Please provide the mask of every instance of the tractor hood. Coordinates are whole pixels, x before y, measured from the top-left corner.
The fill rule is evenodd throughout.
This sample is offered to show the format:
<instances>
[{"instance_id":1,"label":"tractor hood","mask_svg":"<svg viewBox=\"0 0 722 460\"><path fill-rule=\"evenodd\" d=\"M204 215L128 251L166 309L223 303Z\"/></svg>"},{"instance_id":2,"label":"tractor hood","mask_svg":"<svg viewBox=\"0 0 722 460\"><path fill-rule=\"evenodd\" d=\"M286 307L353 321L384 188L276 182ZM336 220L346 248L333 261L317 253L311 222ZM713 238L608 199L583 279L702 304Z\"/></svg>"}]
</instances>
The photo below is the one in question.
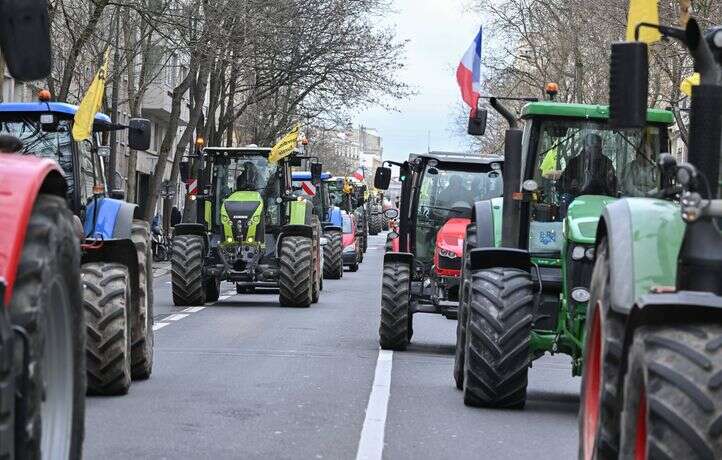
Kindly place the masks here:
<instances>
[{"instance_id":1,"label":"tractor hood","mask_svg":"<svg viewBox=\"0 0 722 460\"><path fill-rule=\"evenodd\" d=\"M256 233L257 227L262 218L262 200L259 192L252 192L240 191L232 193L223 203L223 207L221 211L221 218L224 228L225 238L237 241L244 241L253 242L258 235Z\"/></svg>"},{"instance_id":2,"label":"tractor hood","mask_svg":"<svg viewBox=\"0 0 722 460\"><path fill-rule=\"evenodd\" d=\"M597 226L604 207L618 199L606 196L588 195L583 195L575 199L568 208L568 212L565 221L565 230L566 238L570 241L585 244L592 244L595 242Z\"/></svg>"},{"instance_id":3,"label":"tractor hood","mask_svg":"<svg viewBox=\"0 0 722 460\"><path fill-rule=\"evenodd\" d=\"M451 218L441 227L437 234L436 241L436 246L434 254L434 265L437 273L441 276L457 277L460 275L461 261L463 255L464 241L466 234L466 228L472 221L467 218Z\"/></svg>"}]
</instances>

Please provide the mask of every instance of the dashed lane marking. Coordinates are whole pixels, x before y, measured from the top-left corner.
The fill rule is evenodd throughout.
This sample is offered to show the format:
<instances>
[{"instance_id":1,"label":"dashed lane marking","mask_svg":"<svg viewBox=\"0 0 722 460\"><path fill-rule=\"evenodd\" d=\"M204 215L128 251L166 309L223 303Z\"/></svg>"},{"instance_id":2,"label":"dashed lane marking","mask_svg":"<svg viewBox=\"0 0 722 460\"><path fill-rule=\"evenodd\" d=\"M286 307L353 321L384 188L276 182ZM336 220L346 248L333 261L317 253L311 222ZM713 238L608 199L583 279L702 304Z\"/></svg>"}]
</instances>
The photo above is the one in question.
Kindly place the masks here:
<instances>
[{"instance_id":1,"label":"dashed lane marking","mask_svg":"<svg viewBox=\"0 0 722 460\"><path fill-rule=\"evenodd\" d=\"M390 391L393 351L380 350L378 356L374 379L359 443L356 460L381 460L383 455L385 429Z\"/></svg>"},{"instance_id":2,"label":"dashed lane marking","mask_svg":"<svg viewBox=\"0 0 722 460\"><path fill-rule=\"evenodd\" d=\"M189 307L183 310L182 311L186 313L193 313L198 312L204 309L206 307L202 306L199 306L195 307Z\"/></svg>"},{"instance_id":3,"label":"dashed lane marking","mask_svg":"<svg viewBox=\"0 0 722 460\"><path fill-rule=\"evenodd\" d=\"M160 329L168 325L170 323L162 322L158 322L153 325L153 330L155 331Z\"/></svg>"},{"instance_id":4,"label":"dashed lane marking","mask_svg":"<svg viewBox=\"0 0 722 460\"><path fill-rule=\"evenodd\" d=\"M180 314L173 314L163 319L166 321L177 321L187 317L188 316L190 316L188 314L184 314L178 313Z\"/></svg>"}]
</instances>

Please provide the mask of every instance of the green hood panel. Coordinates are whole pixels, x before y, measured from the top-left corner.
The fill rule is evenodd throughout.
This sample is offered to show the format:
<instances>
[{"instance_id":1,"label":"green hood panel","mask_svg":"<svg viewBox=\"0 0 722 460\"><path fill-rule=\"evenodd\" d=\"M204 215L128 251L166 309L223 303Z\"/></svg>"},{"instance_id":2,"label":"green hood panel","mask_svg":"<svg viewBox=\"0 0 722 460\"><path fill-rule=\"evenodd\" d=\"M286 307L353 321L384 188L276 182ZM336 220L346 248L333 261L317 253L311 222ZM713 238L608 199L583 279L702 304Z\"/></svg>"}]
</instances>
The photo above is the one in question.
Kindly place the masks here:
<instances>
[{"instance_id":1,"label":"green hood panel","mask_svg":"<svg viewBox=\"0 0 722 460\"><path fill-rule=\"evenodd\" d=\"M494 225L494 244L496 248L501 247L502 229L502 221L503 197L491 198L491 200L493 221Z\"/></svg>"},{"instance_id":2,"label":"green hood panel","mask_svg":"<svg viewBox=\"0 0 722 460\"><path fill-rule=\"evenodd\" d=\"M565 232L567 240L578 243L587 244L594 244L596 237L597 226L604 207L617 200L615 198L593 195L583 195L575 199L568 208L568 212L565 221Z\"/></svg>"}]
</instances>

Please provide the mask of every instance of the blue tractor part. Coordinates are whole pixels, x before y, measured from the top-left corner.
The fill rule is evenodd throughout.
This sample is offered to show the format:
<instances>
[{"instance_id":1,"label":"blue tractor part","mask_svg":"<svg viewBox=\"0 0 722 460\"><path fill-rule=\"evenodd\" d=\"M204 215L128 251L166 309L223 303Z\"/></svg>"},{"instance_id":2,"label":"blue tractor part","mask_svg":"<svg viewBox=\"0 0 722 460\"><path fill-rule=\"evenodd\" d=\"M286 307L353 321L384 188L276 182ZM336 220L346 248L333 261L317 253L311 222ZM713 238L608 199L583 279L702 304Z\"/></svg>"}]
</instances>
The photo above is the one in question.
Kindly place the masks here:
<instances>
[{"instance_id":1,"label":"blue tractor part","mask_svg":"<svg viewBox=\"0 0 722 460\"><path fill-rule=\"evenodd\" d=\"M59 164L67 184L66 198L83 231L81 270L83 278L82 294L87 327L94 332L86 342L86 353L94 358L88 360L87 371L88 392L92 394L113 395L127 393L131 379L149 378L152 368L153 341L152 290L152 261L149 224L142 219L139 207L135 204L109 197L111 191L107 184L107 160L102 143L102 133L128 129L128 146L135 150L147 150L149 146L150 121L138 119L131 120L128 126L113 124L109 116L101 113L95 114L91 138L87 141L76 142L71 133L78 106L59 102L42 101L26 103L0 103L0 133L15 136L23 142L22 154L51 158ZM110 295L119 289L126 294L120 296Z\"/></svg>"}]
</instances>

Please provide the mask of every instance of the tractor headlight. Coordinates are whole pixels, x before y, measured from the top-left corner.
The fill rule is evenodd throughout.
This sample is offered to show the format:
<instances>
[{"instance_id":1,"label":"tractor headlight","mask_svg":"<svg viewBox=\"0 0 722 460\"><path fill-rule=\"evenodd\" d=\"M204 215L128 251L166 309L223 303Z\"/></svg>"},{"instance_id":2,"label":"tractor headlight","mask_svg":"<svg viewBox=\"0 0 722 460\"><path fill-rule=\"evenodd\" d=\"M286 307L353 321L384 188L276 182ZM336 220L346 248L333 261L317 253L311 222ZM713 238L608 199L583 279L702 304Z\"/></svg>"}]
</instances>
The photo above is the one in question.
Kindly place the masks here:
<instances>
[{"instance_id":1,"label":"tractor headlight","mask_svg":"<svg viewBox=\"0 0 722 460\"><path fill-rule=\"evenodd\" d=\"M577 261L583 259L585 256L586 248L583 246L575 246L572 250L571 256L573 260Z\"/></svg>"},{"instance_id":2,"label":"tractor headlight","mask_svg":"<svg viewBox=\"0 0 722 460\"><path fill-rule=\"evenodd\" d=\"M592 247L585 250L585 256L588 260L593 261L595 256L595 251L594 247Z\"/></svg>"},{"instance_id":3,"label":"tractor headlight","mask_svg":"<svg viewBox=\"0 0 722 460\"><path fill-rule=\"evenodd\" d=\"M580 287L578 288L574 288L571 292L571 296L573 300L577 302L582 303L588 302L590 298L590 294L588 290L584 288Z\"/></svg>"},{"instance_id":4,"label":"tractor headlight","mask_svg":"<svg viewBox=\"0 0 722 460\"><path fill-rule=\"evenodd\" d=\"M439 255L446 258L455 259L457 256L455 252L442 248L439 251Z\"/></svg>"}]
</instances>

